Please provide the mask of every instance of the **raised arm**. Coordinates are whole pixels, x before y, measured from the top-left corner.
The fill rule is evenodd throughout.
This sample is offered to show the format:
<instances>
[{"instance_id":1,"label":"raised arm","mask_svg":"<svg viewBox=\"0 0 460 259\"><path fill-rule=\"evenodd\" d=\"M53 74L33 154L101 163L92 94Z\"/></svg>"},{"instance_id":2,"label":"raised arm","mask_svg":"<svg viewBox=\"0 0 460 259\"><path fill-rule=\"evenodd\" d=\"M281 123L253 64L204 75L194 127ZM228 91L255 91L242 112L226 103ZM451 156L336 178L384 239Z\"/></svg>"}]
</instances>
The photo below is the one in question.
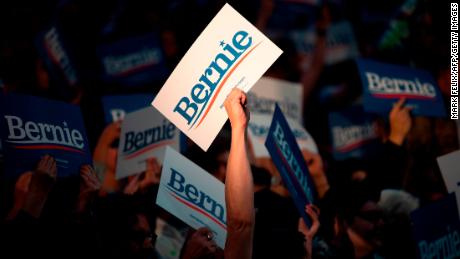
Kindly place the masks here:
<instances>
[{"instance_id":1,"label":"raised arm","mask_svg":"<svg viewBox=\"0 0 460 259\"><path fill-rule=\"evenodd\" d=\"M246 96L241 90L234 88L225 101L225 108L229 117L232 129L230 154L228 160L225 187L225 193L227 213L227 237L225 251L225 259L250 259L252 256L252 246L254 222L254 204L253 181L249 163L246 142L246 129L249 118L246 106Z\"/></svg>"}]
</instances>

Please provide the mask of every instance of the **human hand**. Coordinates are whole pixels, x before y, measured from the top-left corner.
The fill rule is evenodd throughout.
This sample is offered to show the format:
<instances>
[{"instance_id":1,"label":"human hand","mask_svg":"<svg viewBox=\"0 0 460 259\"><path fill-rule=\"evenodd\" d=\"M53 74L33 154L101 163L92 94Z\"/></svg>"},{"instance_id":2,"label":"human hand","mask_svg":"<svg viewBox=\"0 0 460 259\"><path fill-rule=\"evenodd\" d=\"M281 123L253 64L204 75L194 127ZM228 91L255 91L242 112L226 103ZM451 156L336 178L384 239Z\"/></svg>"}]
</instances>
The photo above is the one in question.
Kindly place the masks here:
<instances>
[{"instance_id":1,"label":"human hand","mask_svg":"<svg viewBox=\"0 0 460 259\"><path fill-rule=\"evenodd\" d=\"M87 205L91 198L95 196L101 188L101 184L93 169L91 165L83 165L80 169L80 176L81 178L79 195L78 198L76 212L84 212Z\"/></svg>"},{"instance_id":2,"label":"human hand","mask_svg":"<svg viewBox=\"0 0 460 259\"><path fill-rule=\"evenodd\" d=\"M244 92L237 88L233 88L224 103L225 108L227 112L232 128L233 129L246 129L249 119L249 112L246 106L247 102L247 98Z\"/></svg>"},{"instance_id":3,"label":"human hand","mask_svg":"<svg viewBox=\"0 0 460 259\"><path fill-rule=\"evenodd\" d=\"M412 119L410 115L411 107L404 107L405 98L401 98L397 103L395 103L389 115L390 125L390 133L389 138L394 144L401 145L409 132L411 128L412 124Z\"/></svg>"},{"instance_id":4,"label":"human hand","mask_svg":"<svg viewBox=\"0 0 460 259\"><path fill-rule=\"evenodd\" d=\"M213 235L212 231L207 228L203 227L197 230L187 239L181 252L180 258L183 259L204 258L214 254L218 251L218 247L213 239Z\"/></svg>"},{"instance_id":5,"label":"human hand","mask_svg":"<svg viewBox=\"0 0 460 259\"><path fill-rule=\"evenodd\" d=\"M146 160L146 169L145 174L143 178L140 182L139 185L140 189L144 190L153 185L159 184L161 175L161 168L159 164L157 159L155 157L151 157Z\"/></svg>"},{"instance_id":6,"label":"human hand","mask_svg":"<svg viewBox=\"0 0 460 259\"><path fill-rule=\"evenodd\" d=\"M28 192L31 179L33 172L29 171L24 173L17 179L17 180L15 184L14 197L14 203L12 208L9 212L6 218L7 220L11 220L15 218L17 214L23 206L27 197Z\"/></svg>"},{"instance_id":7,"label":"human hand","mask_svg":"<svg viewBox=\"0 0 460 259\"><path fill-rule=\"evenodd\" d=\"M312 240L315 235L317 232L320 226L319 217L320 212L319 208L314 205L310 204L305 206L305 211L310 217L312 221L312 224L310 228L306 225L305 221L301 218L299 219L298 230L300 232L308 239L306 240Z\"/></svg>"},{"instance_id":8,"label":"human hand","mask_svg":"<svg viewBox=\"0 0 460 259\"><path fill-rule=\"evenodd\" d=\"M57 168L55 159L49 155L44 155L40 160L35 171L32 175L30 181L28 190L24 204L22 209L28 213L32 216L37 218L40 216L45 203L48 197L48 195L55 183L57 175Z\"/></svg>"},{"instance_id":9,"label":"human hand","mask_svg":"<svg viewBox=\"0 0 460 259\"><path fill-rule=\"evenodd\" d=\"M103 131L100 137L99 141L103 143L108 146L109 145L115 140L119 138L120 136L121 130L121 126L122 120L119 120L108 125Z\"/></svg>"}]
</instances>

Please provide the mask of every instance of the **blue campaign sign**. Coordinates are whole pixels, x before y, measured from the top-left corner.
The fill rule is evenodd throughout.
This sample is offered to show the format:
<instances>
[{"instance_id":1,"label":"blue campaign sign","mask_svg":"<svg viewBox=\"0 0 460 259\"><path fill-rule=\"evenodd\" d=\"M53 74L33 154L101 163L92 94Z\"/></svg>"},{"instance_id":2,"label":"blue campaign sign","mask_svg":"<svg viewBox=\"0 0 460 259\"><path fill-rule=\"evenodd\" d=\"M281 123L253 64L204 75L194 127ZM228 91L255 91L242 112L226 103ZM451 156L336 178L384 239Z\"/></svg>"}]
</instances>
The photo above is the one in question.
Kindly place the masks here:
<instances>
[{"instance_id":1,"label":"blue campaign sign","mask_svg":"<svg viewBox=\"0 0 460 259\"><path fill-rule=\"evenodd\" d=\"M3 145L5 162L5 172L10 176L17 176L23 172L35 169L37 164L42 156L46 154L53 156L56 160L58 168L58 177L64 177L78 174L81 165L86 164L92 164L92 161L82 116L79 107L59 101L50 100L31 96L11 94L0 96L2 110L0 128L0 137L3 141Z\"/></svg>"},{"instance_id":2,"label":"blue campaign sign","mask_svg":"<svg viewBox=\"0 0 460 259\"><path fill-rule=\"evenodd\" d=\"M362 107L354 106L341 111L329 113L329 125L332 142L334 159L339 160L344 160L350 158L362 158L374 154L379 141L376 129L377 125L376 116L371 114L365 113Z\"/></svg>"},{"instance_id":3,"label":"blue campaign sign","mask_svg":"<svg viewBox=\"0 0 460 259\"><path fill-rule=\"evenodd\" d=\"M144 108L149 107L153 97L151 94L135 94L131 95L125 95L103 96L102 99L103 107L105 119L106 124L117 121L124 118L125 114Z\"/></svg>"},{"instance_id":4,"label":"blue campaign sign","mask_svg":"<svg viewBox=\"0 0 460 259\"><path fill-rule=\"evenodd\" d=\"M69 52L64 39L57 26L51 26L49 29L43 32L39 33L36 39L36 46L40 55L42 58L47 69L53 78L58 84L72 86L76 85L79 81L76 67L72 60L72 56Z\"/></svg>"},{"instance_id":5,"label":"blue campaign sign","mask_svg":"<svg viewBox=\"0 0 460 259\"><path fill-rule=\"evenodd\" d=\"M363 87L364 105L365 110L369 112L373 112L387 116L394 102L403 97L407 99L406 104L413 108L412 114L417 115L440 117L445 117L446 113L440 90L432 76L428 72L397 65L393 65L362 59L358 59L357 64Z\"/></svg>"},{"instance_id":6,"label":"blue campaign sign","mask_svg":"<svg viewBox=\"0 0 460 259\"><path fill-rule=\"evenodd\" d=\"M413 224L413 234L416 242L418 258L460 258L460 225L459 216L455 194L451 192L448 196L429 205L421 208L411 213L411 217Z\"/></svg>"},{"instance_id":7,"label":"blue campaign sign","mask_svg":"<svg viewBox=\"0 0 460 259\"><path fill-rule=\"evenodd\" d=\"M110 44L102 45L97 48L97 53L103 68L103 79L108 82L114 82L129 86L135 86L157 81L162 81L169 75L169 71L166 66L164 55L159 38L156 33L152 33L141 36L122 40Z\"/></svg>"},{"instance_id":8,"label":"blue campaign sign","mask_svg":"<svg viewBox=\"0 0 460 259\"><path fill-rule=\"evenodd\" d=\"M316 193L310 174L295 137L289 126L287 121L277 103L270 128L266 140L265 145L281 176L285 184L294 200L297 208L308 226L311 226L311 221L309 217L305 212L305 206L314 202L314 197Z\"/></svg>"}]
</instances>

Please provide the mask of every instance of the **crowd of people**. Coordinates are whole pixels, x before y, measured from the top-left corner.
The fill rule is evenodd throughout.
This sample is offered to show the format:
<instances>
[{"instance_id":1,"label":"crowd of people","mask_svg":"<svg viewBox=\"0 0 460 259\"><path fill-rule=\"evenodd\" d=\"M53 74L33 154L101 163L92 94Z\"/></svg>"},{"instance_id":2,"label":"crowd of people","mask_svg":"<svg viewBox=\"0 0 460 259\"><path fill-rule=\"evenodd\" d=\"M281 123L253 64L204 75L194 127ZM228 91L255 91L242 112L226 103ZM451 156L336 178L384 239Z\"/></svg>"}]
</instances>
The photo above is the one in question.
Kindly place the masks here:
<instances>
[{"instance_id":1,"label":"crowd of people","mask_svg":"<svg viewBox=\"0 0 460 259\"><path fill-rule=\"evenodd\" d=\"M116 180L117 156L122 121L105 124L101 100L103 96L148 93L155 97L168 75L127 86L124 82L104 80L96 51L99 45L151 32L159 35L165 65L171 72L199 34L223 5L223 1L196 0L152 1L98 1L68 0L64 1L8 2L0 11L2 34L0 49L0 88L3 93L17 93L59 100L78 105L83 114L93 162L81 166L78 176L60 177L54 156L45 155L31 168L16 177L9 177L4 168L5 161L0 156L1 188L1 258L182 258L417 258L417 249L412 232L410 213L446 196L447 191L435 158L459 149L459 136L456 121L440 118L413 116L404 98L395 101L390 113L380 119L377 127L379 142L372 155L339 160L334 157L327 118L329 113L362 103L362 93L354 61L349 58L334 64L326 61L328 29L335 23L346 20L353 25L360 56L390 63L395 63L427 70L436 78L444 98L448 97L450 81L446 26L443 5L433 0L378 3L366 1L284 1L278 0L228 1L239 12L285 51L264 76L300 83L303 89L303 125L316 142L319 151L302 150L317 196L316 202L303 208L313 223L308 226L300 215L289 192L270 158L256 158L247 130L250 111L246 94L234 88L224 104L229 120L206 153L189 140L183 152L188 158L224 183L227 219L227 241L224 250L213 241L213 232L207 228L192 229L155 204L161 173L161 162L155 156L147 159L145 172ZM37 48L37 36L51 24L57 24L71 55L78 78L77 83L58 81ZM176 254L167 255L157 249L162 233L156 231L159 220L166 222L181 234L177 241L181 246ZM306 62L288 35L288 30L314 28L314 49ZM302 12L295 20L293 8L291 17L280 17L282 4L312 10L307 17ZM325 97L329 85L335 85L336 94ZM393 24L404 24L403 29L397 28Z\"/></svg>"}]
</instances>

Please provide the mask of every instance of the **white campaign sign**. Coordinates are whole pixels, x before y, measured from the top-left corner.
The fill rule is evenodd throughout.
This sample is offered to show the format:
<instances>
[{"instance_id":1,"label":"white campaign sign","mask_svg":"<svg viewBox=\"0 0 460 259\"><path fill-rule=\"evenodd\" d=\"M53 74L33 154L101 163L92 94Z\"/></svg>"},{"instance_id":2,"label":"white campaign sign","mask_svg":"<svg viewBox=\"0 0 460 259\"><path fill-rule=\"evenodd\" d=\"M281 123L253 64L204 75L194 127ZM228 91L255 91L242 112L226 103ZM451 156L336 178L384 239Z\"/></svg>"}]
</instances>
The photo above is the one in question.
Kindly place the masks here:
<instances>
[{"instance_id":1,"label":"white campaign sign","mask_svg":"<svg viewBox=\"0 0 460 259\"><path fill-rule=\"evenodd\" d=\"M275 108L275 102L277 103L287 118L290 118L295 120L302 124L303 120L302 109L303 89L301 84L268 77L262 77L247 94L248 98L248 105L251 113L264 114L272 116Z\"/></svg>"},{"instance_id":2,"label":"white campaign sign","mask_svg":"<svg viewBox=\"0 0 460 259\"><path fill-rule=\"evenodd\" d=\"M118 151L116 178L118 179L142 172L146 170L146 161L148 158L155 157L161 165L164 155L165 146L169 145L178 150L180 149L180 132L176 127L157 111L153 107L149 106L148 107L131 113L126 114L121 127L121 133Z\"/></svg>"},{"instance_id":3,"label":"white campaign sign","mask_svg":"<svg viewBox=\"0 0 460 259\"><path fill-rule=\"evenodd\" d=\"M273 112L271 115L259 114L255 114L251 113L248 128L249 128L248 132L254 150L254 154L257 158L264 157L270 157L270 156L264 144L267 136L273 115ZM290 118L286 118L291 129L296 138L298 145L301 150L307 150L314 153L319 153L315 142L309 133L296 121Z\"/></svg>"},{"instance_id":4,"label":"white campaign sign","mask_svg":"<svg viewBox=\"0 0 460 259\"><path fill-rule=\"evenodd\" d=\"M451 153L438 157L437 160L441 173L442 173L447 190L449 193L454 192L456 193L457 203L460 215L460 169L459 165L460 157L460 149Z\"/></svg>"},{"instance_id":5,"label":"white campaign sign","mask_svg":"<svg viewBox=\"0 0 460 259\"><path fill-rule=\"evenodd\" d=\"M224 184L176 151L171 148L167 147L161 177L156 203L163 208L195 229L202 227L207 227L214 233L214 237L217 245L224 249L226 237L226 212Z\"/></svg>"},{"instance_id":6,"label":"white campaign sign","mask_svg":"<svg viewBox=\"0 0 460 259\"><path fill-rule=\"evenodd\" d=\"M229 92L235 87L247 92L283 52L227 3L213 19L189 49L163 86L152 103L154 106L199 146L206 151L228 118L223 104Z\"/></svg>"}]
</instances>

